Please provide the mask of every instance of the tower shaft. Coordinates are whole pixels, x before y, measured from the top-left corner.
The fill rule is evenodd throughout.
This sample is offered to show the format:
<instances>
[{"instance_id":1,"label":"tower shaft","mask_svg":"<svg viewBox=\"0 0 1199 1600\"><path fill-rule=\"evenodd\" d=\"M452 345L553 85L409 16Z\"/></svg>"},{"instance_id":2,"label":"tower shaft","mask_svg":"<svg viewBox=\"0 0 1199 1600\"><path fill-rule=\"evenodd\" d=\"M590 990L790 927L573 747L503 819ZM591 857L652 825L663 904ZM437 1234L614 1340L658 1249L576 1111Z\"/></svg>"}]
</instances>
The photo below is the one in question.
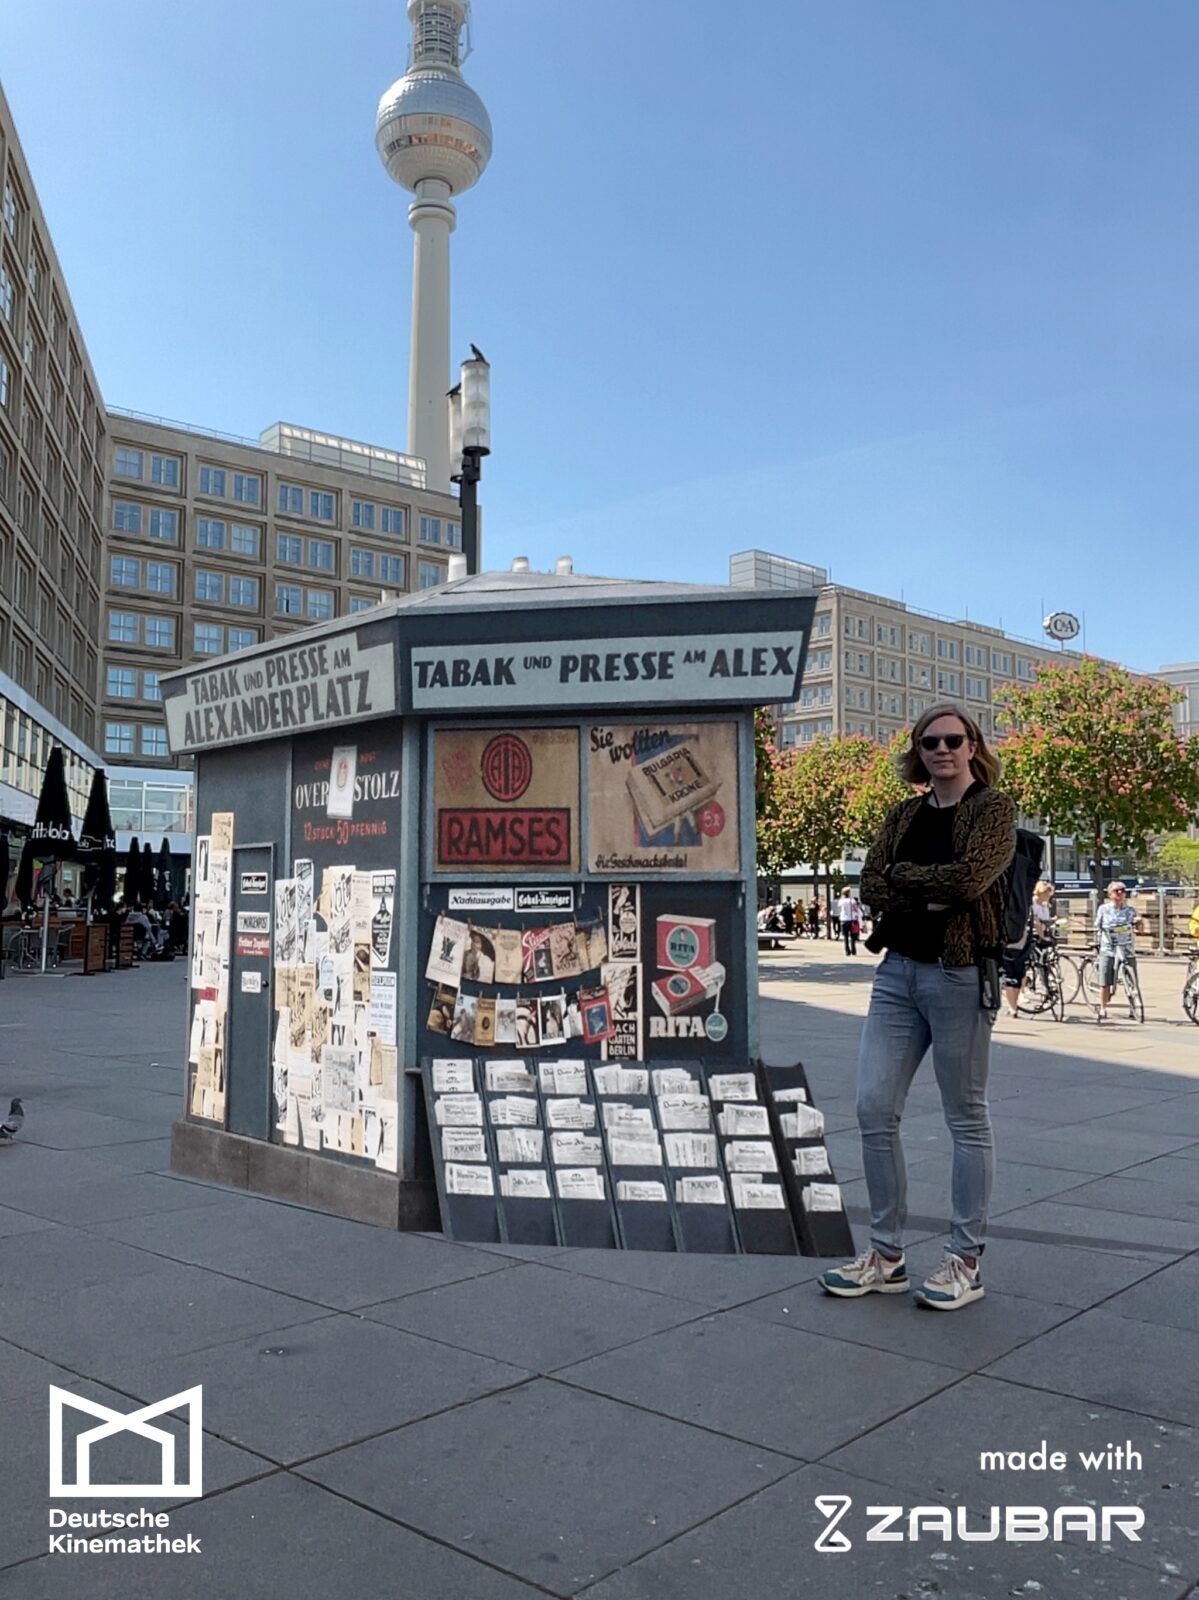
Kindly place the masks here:
<instances>
[{"instance_id":1,"label":"tower shaft","mask_svg":"<svg viewBox=\"0 0 1199 1600\"><path fill-rule=\"evenodd\" d=\"M448 185L432 178L420 181L417 198L409 208L409 222L413 232L413 284L408 413L408 452L425 459L427 487L449 493L451 472L446 397L450 382L450 236L457 220Z\"/></svg>"}]
</instances>

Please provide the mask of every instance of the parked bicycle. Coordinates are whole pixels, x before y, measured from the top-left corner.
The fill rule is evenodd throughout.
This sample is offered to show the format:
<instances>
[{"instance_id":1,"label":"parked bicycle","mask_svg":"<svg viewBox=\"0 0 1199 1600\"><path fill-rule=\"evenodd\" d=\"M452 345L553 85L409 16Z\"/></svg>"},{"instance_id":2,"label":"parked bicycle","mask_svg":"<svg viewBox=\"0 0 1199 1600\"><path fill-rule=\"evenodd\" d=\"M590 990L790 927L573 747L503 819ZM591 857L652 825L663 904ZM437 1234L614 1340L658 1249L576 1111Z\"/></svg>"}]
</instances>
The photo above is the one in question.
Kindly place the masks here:
<instances>
[{"instance_id":1,"label":"parked bicycle","mask_svg":"<svg viewBox=\"0 0 1199 1600\"><path fill-rule=\"evenodd\" d=\"M1122 991L1127 1003L1130 1020L1145 1023L1144 1005L1139 980L1135 955L1118 949L1114 956L1114 975L1113 998ZM1081 986L1086 1002L1101 1020L1098 946L1083 959L1081 970Z\"/></svg>"},{"instance_id":2,"label":"parked bicycle","mask_svg":"<svg viewBox=\"0 0 1199 1600\"><path fill-rule=\"evenodd\" d=\"M1064 1020L1065 1003L1064 974L1055 945L1047 941L1033 940L1031 946L1017 1001L1018 1010L1027 1015L1040 1015L1047 1011L1058 1021Z\"/></svg>"},{"instance_id":3,"label":"parked bicycle","mask_svg":"<svg viewBox=\"0 0 1199 1600\"><path fill-rule=\"evenodd\" d=\"M1199 1025L1199 944L1190 954L1181 996L1184 1012L1191 1022Z\"/></svg>"}]
</instances>

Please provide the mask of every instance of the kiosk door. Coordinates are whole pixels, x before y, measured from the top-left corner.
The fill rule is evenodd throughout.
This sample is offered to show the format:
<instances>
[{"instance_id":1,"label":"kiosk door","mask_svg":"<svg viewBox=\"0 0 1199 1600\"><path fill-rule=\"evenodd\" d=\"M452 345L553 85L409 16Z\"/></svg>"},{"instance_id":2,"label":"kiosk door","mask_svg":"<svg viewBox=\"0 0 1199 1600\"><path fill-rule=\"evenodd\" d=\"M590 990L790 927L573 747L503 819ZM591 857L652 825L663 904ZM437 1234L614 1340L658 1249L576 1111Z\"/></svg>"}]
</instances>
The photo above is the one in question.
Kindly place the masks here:
<instances>
[{"instance_id":1,"label":"kiosk door","mask_svg":"<svg viewBox=\"0 0 1199 1600\"><path fill-rule=\"evenodd\" d=\"M228 1129L233 1132L265 1141L271 1137L272 1031L272 917L274 901L273 849L269 845L234 846L232 868L233 931L226 1058L228 1075Z\"/></svg>"}]
</instances>

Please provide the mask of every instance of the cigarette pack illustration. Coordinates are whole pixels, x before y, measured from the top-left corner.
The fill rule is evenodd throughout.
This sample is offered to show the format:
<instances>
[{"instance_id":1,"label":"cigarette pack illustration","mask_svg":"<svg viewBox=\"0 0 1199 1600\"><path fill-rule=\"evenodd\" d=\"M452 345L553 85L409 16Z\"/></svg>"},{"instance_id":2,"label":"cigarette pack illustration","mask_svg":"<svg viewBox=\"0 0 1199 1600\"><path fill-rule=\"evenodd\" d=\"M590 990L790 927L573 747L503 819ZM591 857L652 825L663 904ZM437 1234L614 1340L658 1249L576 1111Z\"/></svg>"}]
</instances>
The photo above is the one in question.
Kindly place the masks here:
<instances>
[{"instance_id":1,"label":"cigarette pack illustration","mask_svg":"<svg viewBox=\"0 0 1199 1600\"><path fill-rule=\"evenodd\" d=\"M699 809L718 792L719 782L711 778L700 762L692 746L684 743L631 769L626 780L628 790L643 826L651 836Z\"/></svg>"},{"instance_id":2,"label":"cigarette pack illustration","mask_svg":"<svg viewBox=\"0 0 1199 1600\"><path fill-rule=\"evenodd\" d=\"M716 957L714 919L684 915L659 915L656 920L656 941L657 965L660 970L686 970L694 967L711 965Z\"/></svg>"},{"instance_id":3,"label":"cigarette pack illustration","mask_svg":"<svg viewBox=\"0 0 1199 1600\"><path fill-rule=\"evenodd\" d=\"M654 1000L666 1016L680 1015L692 1010L717 996L725 980L725 969L717 962L708 967L699 967L681 972L668 973L650 984Z\"/></svg>"}]
</instances>

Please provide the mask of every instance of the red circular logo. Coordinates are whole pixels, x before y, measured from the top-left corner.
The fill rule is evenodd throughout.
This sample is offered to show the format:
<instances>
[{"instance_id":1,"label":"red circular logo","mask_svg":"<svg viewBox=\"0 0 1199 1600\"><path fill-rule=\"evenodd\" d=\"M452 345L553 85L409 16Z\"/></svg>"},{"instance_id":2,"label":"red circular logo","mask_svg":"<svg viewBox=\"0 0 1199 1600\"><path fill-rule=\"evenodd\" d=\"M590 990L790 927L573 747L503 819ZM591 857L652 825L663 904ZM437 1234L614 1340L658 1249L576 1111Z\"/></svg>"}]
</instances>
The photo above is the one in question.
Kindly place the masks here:
<instances>
[{"instance_id":1,"label":"red circular logo","mask_svg":"<svg viewBox=\"0 0 1199 1600\"><path fill-rule=\"evenodd\" d=\"M481 763L482 780L489 794L497 801L510 802L517 800L525 793L531 781L533 764L528 746L516 735L504 734L492 739L484 750Z\"/></svg>"},{"instance_id":2,"label":"red circular logo","mask_svg":"<svg viewBox=\"0 0 1199 1600\"><path fill-rule=\"evenodd\" d=\"M697 820L700 832L707 837L715 837L723 832L726 820L725 812L722 806L716 801L710 801L700 809Z\"/></svg>"}]
</instances>

